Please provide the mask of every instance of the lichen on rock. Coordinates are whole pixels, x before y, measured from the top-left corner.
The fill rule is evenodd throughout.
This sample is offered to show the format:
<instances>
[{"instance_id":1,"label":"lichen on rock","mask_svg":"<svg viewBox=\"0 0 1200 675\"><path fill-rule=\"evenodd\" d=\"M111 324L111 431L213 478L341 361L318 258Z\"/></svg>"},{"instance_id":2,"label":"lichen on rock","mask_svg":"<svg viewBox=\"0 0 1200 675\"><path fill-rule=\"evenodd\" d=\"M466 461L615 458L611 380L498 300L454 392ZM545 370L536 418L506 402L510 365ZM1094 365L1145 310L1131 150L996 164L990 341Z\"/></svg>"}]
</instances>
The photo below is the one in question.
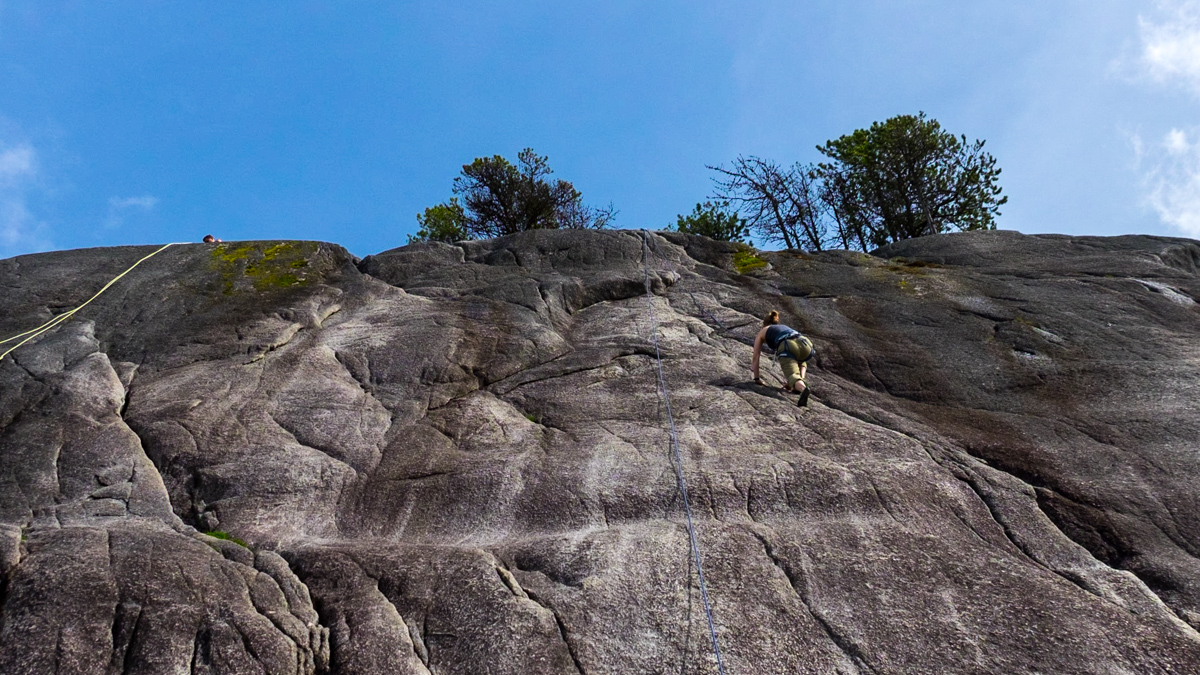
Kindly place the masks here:
<instances>
[{"instance_id":1,"label":"lichen on rock","mask_svg":"<svg viewBox=\"0 0 1200 675\"><path fill-rule=\"evenodd\" d=\"M213 269L221 276L226 294L231 294L245 285L239 282L245 278L254 290L261 291L286 288L310 282L306 269L310 264L310 258L318 251L318 244L311 242L297 242L286 241L275 243L270 242L222 243L212 248Z\"/></svg>"}]
</instances>

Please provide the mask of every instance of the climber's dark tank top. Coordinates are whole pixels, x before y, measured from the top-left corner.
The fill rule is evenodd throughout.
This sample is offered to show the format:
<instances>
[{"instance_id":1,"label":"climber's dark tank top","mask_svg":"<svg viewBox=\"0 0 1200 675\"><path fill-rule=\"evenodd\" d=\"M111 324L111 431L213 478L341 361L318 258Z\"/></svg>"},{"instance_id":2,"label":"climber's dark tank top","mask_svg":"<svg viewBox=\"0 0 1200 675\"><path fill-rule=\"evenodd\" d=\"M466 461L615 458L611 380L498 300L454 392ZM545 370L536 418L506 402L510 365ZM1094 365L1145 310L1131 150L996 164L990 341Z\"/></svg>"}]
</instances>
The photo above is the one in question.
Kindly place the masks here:
<instances>
[{"instance_id":1,"label":"climber's dark tank top","mask_svg":"<svg viewBox=\"0 0 1200 675\"><path fill-rule=\"evenodd\" d=\"M764 337L764 343L773 351L778 351L780 342L790 337L799 335L799 332L786 325L780 324L774 324L767 327L766 333Z\"/></svg>"}]
</instances>

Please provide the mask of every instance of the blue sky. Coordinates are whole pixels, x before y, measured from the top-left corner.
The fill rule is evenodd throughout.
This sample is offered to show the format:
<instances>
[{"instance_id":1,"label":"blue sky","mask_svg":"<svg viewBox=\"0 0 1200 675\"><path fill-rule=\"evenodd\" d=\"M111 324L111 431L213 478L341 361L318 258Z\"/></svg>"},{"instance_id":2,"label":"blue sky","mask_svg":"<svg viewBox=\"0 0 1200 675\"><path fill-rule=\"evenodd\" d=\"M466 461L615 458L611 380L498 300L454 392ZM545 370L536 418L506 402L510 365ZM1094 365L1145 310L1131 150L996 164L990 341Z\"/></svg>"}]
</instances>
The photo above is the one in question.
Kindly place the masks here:
<instances>
[{"instance_id":1,"label":"blue sky","mask_svg":"<svg viewBox=\"0 0 1200 675\"><path fill-rule=\"evenodd\" d=\"M514 155L526 145L548 156L557 176L572 181L590 204L615 204L620 228L663 228L711 192L709 165L750 153L786 163L819 159L813 146L892 115L924 111L952 132L983 139L1003 170L1001 182L1009 199L998 225L1028 233L1200 235L1200 0L1056 0L942 0L678 1L389 3L360 1L239 2L0 0L0 257L50 249L197 240L208 232L224 239L304 238L339 242L360 256L403 244L422 208L446 199L460 166L481 155Z\"/></svg>"}]
</instances>

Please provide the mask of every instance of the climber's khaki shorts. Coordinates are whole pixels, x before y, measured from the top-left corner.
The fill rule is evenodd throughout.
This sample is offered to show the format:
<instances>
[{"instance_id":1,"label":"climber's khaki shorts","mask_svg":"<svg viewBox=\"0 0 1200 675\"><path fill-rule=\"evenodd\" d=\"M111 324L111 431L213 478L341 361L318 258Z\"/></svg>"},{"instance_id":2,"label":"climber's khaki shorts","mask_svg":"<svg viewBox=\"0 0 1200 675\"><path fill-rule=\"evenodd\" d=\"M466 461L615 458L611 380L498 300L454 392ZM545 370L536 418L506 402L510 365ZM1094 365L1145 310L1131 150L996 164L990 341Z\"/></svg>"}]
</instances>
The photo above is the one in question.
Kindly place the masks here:
<instances>
[{"instance_id":1,"label":"climber's khaki shorts","mask_svg":"<svg viewBox=\"0 0 1200 675\"><path fill-rule=\"evenodd\" d=\"M788 383L788 388L794 388L796 382L802 380L801 371L802 364L796 360L788 356L779 356L778 362Z\"/></svg>"}]
</instances>

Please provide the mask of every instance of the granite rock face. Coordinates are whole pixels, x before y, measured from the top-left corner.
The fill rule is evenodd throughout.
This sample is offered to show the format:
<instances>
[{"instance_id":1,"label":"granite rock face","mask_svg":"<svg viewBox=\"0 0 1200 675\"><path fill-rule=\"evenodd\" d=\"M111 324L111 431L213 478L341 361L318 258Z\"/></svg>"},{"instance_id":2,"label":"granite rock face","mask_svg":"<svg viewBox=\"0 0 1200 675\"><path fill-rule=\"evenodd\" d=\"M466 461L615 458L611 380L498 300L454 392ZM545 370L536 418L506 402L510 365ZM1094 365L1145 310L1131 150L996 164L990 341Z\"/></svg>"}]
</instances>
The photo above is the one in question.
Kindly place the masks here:
<instances>
[{"instance_id":1,"label":"granite rock face","mask_svg":"<svg viewBox=\"0 0 1200 675\"><path fill-rule=\"evenodd\" d=\"M687 235L625 231L537 231L491 241L413 245L357 260L337 246L303 241L174 246L146 262L62 327L0 360L0 673L489 673L715 673L657 374L656 335L726 673L1200 673L1200 243L1156 237L1080 238L989 232L910 239L876 253L762 253ZM0 338L20 333L81 302L152 248L129 247L40 254L0 261ZM772 308L817 343L811 406L749 379L750 350L760 317Z\"/></svg>"}]
</instances>

